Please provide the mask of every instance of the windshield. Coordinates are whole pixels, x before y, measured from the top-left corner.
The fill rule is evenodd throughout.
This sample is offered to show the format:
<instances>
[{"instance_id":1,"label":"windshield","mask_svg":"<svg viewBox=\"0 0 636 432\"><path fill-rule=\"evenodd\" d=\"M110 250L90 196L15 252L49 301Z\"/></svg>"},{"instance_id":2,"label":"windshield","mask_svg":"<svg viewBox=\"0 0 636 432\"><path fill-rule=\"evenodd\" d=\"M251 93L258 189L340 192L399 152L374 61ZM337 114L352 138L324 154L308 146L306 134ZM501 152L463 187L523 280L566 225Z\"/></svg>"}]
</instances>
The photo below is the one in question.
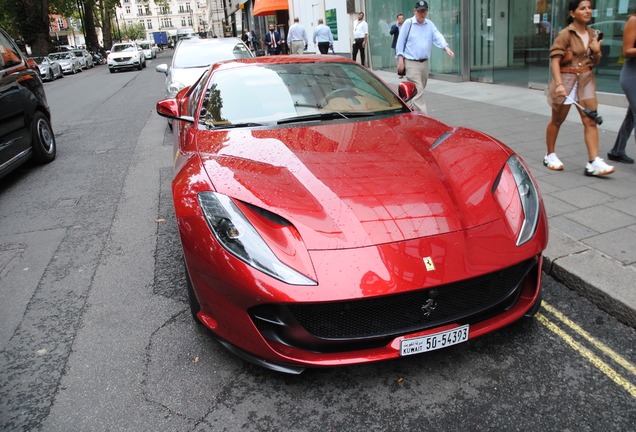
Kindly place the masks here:
<instances>
[{"instance_id":1,"label":"windshield","mask_svg":"<svg viewBox=\"0 0 636 432\"><path fill-rule=\"evenodd\" d=\"M150 49L150 45L147 43L143 43L139 44L141 48L145 50L149 50Z\"/></svg>"},{"instance_id":2,"label":"windshield","mask_svg":"<svg viewBox=\"0 0 636 432\"><path fill-rule=\"evenodd\" d=\"M203 44L197 43L191 44L181 43L178 47L174 56L173 65L174 68L190 68L207 67L210 65L221 61L252 57L251 52L241 42L235 45L222 43L216 44Z\"/></svg>"},{"instance_id":3,"label":"windshield","mask_svg":"<svg viewBox=\"0 0 636 432\"><path fill-rule=\"evenodd\" d=\"M43 64L41 63L46 62L46 58L44 57L33 57L33 60L38 64Z\"/></svg>"},{"instance_id":4,"label":"windshield","mask_svg":"<svg viewBox=\"0 0 636 432\"><path fill-rule=\"evenodd\" d=\"M121 44L119 45L114 45L111 51L114 52L134 51L136 51L136 49L135 45L131 44Z\"/></svg>"},{"instance_id":5,"label":"windshield","mask_svg":"<svg viewBox=\"0 0 636 432\"><path fill-rule=\"evenodd\" d=\"M75 56L79 57L83 57L83 53L80 49L80 51L74 51Z\"/></svg>"},{"instance_id":6,"label":"windshield","mask_svg":"<svg viewBox=\"0 0 636 432\"><path fill-rule=\"evenodd\" d=\"M67 52L63 53L60 53L50 54L49 57L50 58L54 60L66 59L70 59L71 58L71 54Z\"/></svg>"},{"instance_id":7,"label":"windshield","mask_svg":"<svg viewBox=\"0 0 636 432\"><path fill-rule=\"evenodd\" d=\"M254 123L292 123L296 117L298 121L333 119L345 119L363 114L376 115L382 114L391 115L408 111L399 98L372 74L358 64L328 62L330 63L304 63L269 65L257 65L216 72L210 81L205 95L199 122L207 126L250 125Z\"/></svg>"}]
</instances>

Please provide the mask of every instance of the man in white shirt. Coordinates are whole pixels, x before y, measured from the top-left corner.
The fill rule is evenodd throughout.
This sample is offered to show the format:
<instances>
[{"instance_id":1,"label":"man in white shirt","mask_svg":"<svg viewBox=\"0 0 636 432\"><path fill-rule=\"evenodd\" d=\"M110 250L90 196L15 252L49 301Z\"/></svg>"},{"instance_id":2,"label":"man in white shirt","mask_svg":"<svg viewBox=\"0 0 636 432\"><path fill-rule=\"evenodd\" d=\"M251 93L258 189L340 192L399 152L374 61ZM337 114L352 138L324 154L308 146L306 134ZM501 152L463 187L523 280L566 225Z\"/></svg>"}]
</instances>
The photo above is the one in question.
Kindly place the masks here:
<instances>
[{"instance_id":1,"label":"man in white shirt","mask_svg":"<svg viewBox=\"0 0 636 432\"><path fill-rule=\"evenodd\" d=\"M352 54L352 58L355 62L357 57L358 52L360 52L361 60L361 64L365 66L365 50L367 42L368 36L368 25L366 21L364 21L364 13L359 11L358 16L358 20L354 24L354 33L353 31L354 41Z\"/></svg>"},{"instance_id":2,"label":"man in white shirt","mask_svg":"<svg viewBox=\"0 0 636 432\"><path fill-rule=\"evenodd\" d=\"M428 4L425 0L419 0L414 7L414 17L405 21L400 30L396 46L397 70L399 75L406 75L407 80L415 84L417 91L416 96L409 101L409 106L414 110L427 114L427 110L424 98L424 90L427 84L429 69L429 59L431 55L432 44L443 50L452 58L456 55L450 48L444 37L434 24L427 18Z\"/></svg>"},{"instance_id":3,"label":"man in white shirt","mask_svg":"<svg viewBox=\"0 0 636 432\"><path fill-rule=\"evenodd\" d=\"M318 26L314 30L313 37L313 41L316 46L316 44L321 54L327 54L330 46L334 43L333 35L330 28L324 24L323 19L318 19Z\"/></svg>"},{"instance_id":4,"label":"man in white shirt","mask_svg":"<svg viewBox=\"0 0 636 432\"><path fill-rule=\"evenodd\" d=\"M289 29L287 38L287 42L290 49L291 54L303 54L303 51L307 49L308 41L307 33L303 26L299 24L299 17L294 18L294 23Z\"/></svg>"}]
</instances>

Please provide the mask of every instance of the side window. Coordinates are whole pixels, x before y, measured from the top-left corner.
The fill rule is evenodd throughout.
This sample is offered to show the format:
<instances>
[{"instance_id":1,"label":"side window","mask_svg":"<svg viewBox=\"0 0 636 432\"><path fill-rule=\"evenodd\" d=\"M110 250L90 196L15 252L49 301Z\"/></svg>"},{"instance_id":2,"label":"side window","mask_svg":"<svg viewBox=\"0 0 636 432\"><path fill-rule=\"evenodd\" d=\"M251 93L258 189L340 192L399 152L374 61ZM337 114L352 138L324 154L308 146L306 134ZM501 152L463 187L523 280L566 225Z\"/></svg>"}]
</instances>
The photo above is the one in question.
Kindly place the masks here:
<instances>
[{"instance_id":1,"label":"side window","mask_svg":"<svg viewBox=\"0 0 636 432\"><path fill-rule=\"evenodd\" d=\"M187 115L195 118L197 106L199 99L199 97L202 91L203 85L206 81L209 71L205 71L199 79L191 88L188 95L189 98L188 103Z\"/></svg>"},{"instance_id":2,"label":"side window","mask_svg":"<svg viewBox=\"0 0 636 432\"><path fill-rule=\"evenodd\" d=\"M0 69L6 69L15 66L20 65L22 62L21 57L14 44L6 37L4 33L0 33Z\"/></svg>"}]
</instances>

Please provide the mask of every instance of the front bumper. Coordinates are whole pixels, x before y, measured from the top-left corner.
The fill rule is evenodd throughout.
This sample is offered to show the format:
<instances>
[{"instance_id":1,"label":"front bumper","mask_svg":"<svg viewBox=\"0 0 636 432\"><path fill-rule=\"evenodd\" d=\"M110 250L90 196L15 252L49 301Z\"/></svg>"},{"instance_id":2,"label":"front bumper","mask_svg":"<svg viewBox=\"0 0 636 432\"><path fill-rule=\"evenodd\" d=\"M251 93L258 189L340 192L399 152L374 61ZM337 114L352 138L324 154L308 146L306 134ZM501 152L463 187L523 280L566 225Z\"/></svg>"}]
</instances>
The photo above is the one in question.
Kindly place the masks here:
<instances>
[{"instance_id":1,"label":"front bumper","mask_svg":"<svg viewBox=\"0 0 636 432\"><path fill-rule=\"evenodd\" d=\"M66 63L61 63L60 65L63 73L71 73L73 69L72 66L72 64Z\"/></svg>"},{"instance_id":2,"label":"front bumper","mask_svg":"<svg viewBox=\"0 0 636 432\"><path fill-rule=\"evenodd\" d=\"M108 61L108 65L109 69L117 69L134 68L138 68L142 61L138 58L116 58Z\"/></svg>"},{"instance_id":3,"label":"front bumper","mask_svg":"<svg viewBox=\"0 0 636 432\"><path fill-rule=\"evenodd\" d=\"M202 217L179 218L179 226L186 262L195 292L201 306L199 320L236 353L242 352L241 357L265 367L296 370L308 367L324 367L371 362L400 357L400 342L405 339L427 335L469 324L471 339L505 326L532 312L540 300L542 259L541 252L547 242L547 227L542 217L534 240L523 246L493 247L492 242L502 232L498 222L467 233L453 233L433 238L413 240L396 244L350 250L311 252L320 285L316 287L291 286L272 279L237 260L217 244L213 237L201 234L210 231ZM438 314L422 320L421 309L429 298L438 299ZM419 270L423 254L431 257L440 271L428 273ZM500 285L494 289L489 281L482 287L470 286L484 278ZM367 325L359 326L360 320L366 320Z\"/></svg>"}]
</instances>

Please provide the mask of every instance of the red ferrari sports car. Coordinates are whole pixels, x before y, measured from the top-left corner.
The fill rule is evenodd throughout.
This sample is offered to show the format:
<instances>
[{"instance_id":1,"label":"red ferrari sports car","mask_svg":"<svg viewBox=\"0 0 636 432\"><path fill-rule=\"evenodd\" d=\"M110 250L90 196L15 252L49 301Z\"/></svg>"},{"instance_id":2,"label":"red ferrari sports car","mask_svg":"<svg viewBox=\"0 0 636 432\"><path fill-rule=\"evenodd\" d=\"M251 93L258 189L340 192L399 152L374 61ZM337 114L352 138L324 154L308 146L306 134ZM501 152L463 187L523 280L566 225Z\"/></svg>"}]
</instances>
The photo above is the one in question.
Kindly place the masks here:
<instances>
[{"instance_id":1,"label":"red ferrari sports car","mask_svg":"<svg viewBox=\"0 0 636 432\"><path fill-rule=\"evenodd\" d=\"M540 305L542 253L547 244L548 223L537 185L524 162L504 144L480 132L447 125L408 108L404 101L416 93L413 84L401 83L398 96L368 69L339 56L265 56L217 63L208 69L194 85L179 92L175 98L158 101L157 112L173 121L175 141L173 199L185 260L191 311L196 320L208 327L223 345L245 359L275 370L296 374L308 367L324 367L376 361L420 353L460 343L534 314Z\"/></svg>"}]
</instances>

